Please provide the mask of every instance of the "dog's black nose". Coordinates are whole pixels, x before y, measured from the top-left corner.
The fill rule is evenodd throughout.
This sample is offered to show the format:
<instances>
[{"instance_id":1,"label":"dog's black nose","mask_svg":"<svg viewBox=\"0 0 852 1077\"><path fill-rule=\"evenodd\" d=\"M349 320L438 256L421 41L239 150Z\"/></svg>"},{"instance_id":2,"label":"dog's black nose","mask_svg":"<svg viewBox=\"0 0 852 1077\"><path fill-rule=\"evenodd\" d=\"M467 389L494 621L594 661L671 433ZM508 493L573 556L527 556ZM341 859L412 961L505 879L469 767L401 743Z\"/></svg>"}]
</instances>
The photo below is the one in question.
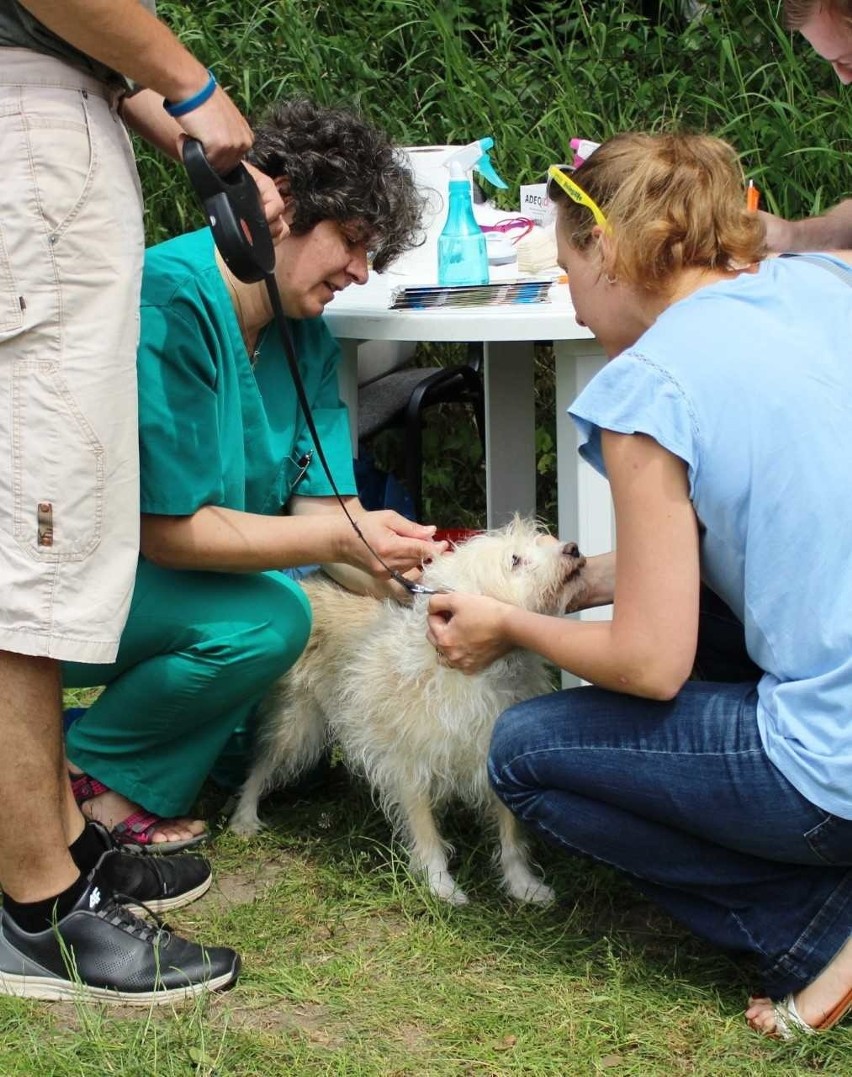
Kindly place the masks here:
<instances>
[{"instance_id":1,"label":"dog's black nose","mask_svg":"<svg viewBox=\"0 0 852 1077\"><path fill-rule=\"evenodd\" d=\"M574 558L576 558L580 556L578 545L574 542L564 543L562 551L563 555Z\"/></svg>"}]
</instances>

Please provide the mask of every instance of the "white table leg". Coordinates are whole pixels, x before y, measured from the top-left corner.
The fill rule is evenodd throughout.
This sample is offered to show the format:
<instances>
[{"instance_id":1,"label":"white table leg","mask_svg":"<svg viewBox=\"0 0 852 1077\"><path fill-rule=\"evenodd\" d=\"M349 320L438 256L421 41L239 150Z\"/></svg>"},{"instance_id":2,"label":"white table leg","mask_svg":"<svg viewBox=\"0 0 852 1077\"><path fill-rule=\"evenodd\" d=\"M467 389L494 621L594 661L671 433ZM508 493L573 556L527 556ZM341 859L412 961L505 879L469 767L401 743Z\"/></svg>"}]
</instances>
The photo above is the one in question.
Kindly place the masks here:
<instances>
[{"instance_id":1,"label":"white table leg","mask_svg":"<svg viewBox=\"0 0 852 1077\"><path fill-rule=\"evenodd\" d=\"M535 514L535 481L536 477L534 391L534 358L532 342L492 342L484 345L485 402L486 420L486 480L487 524L489 528L498 527L508 522L516 511L526 516Z\"/></svg>"},{"instance_id":2,"label":"white table leg","mask_svg":"<svg viewBox=\"0 0 852 1077\"><path fill-rule=\"evenodd\" d=\"M560 341L554 345L556 371L555 402L556 410L558 508L559 536L564 540L575 540L584 554L590 555L609 551L614 545L614 530L609 486L605 479L579 457L577 450L578 441L576 427L566 413L569 406L604 363L604 356L594 343L586 341Z\"/></svg>"},{"instance_id":3,"label":"white table leg","mask_svg":"<svg viewBox=\"0 0 852 1077\"><path fill-rule=\"evenodd\" d=\"M353 339L342 339L338 341L341 351L341 360L338 370L338 379L340 399L347 407L349 414L350 429L351 433L353 457L357 456L358 448L358 350L362 341Z\"/></svg>"},{"instance_id":4,"label":"white table leg","mask_svg":"<svg viewBox=\"0 0 852 1077\"><path fill-rule=\"evenodd\" d=\"M559 537L566 541L575 540L583 554L590 555L607 552L614 548L615 536L611 497L608 482L579 456L577 430L567 413L568 407L605 362L605 357L593 341L560 341L554 343L556 377L555 394L557 446L557 480ZM611 618L611 605L582 611L574 616L582 620L607 620ZM570 673L562 673L562 687L572 687L584 682Z\"/></svg>"}]
</instances>

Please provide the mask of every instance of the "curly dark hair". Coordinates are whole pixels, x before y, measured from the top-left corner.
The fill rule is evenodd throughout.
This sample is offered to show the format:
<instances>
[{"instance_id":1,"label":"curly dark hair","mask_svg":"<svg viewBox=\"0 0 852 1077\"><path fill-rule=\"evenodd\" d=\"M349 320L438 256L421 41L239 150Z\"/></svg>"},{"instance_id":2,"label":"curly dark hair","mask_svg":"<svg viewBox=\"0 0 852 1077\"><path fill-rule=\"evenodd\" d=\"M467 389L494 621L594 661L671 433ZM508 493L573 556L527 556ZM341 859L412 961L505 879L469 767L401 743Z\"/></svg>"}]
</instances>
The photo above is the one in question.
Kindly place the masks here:
<instances>
[{"instance_id":1,"label":"curly dark hair","mask_svg":"<svg viewBox=\"0 0 852 1077\"><path fill-rule=\"evenodd\" d=\"M359 224L373 254L372 266L379 273L408 249L423 241L420 230L424 199L415 186L413 174L402 151L394 146L385 134L346 108L321 107L305 97L277 103L254 126L255 142L247 157L257 168L273 178L286 177L296 212L290 229L294 235L304 235L322 220Z\"/></svg>"}]
</instances>

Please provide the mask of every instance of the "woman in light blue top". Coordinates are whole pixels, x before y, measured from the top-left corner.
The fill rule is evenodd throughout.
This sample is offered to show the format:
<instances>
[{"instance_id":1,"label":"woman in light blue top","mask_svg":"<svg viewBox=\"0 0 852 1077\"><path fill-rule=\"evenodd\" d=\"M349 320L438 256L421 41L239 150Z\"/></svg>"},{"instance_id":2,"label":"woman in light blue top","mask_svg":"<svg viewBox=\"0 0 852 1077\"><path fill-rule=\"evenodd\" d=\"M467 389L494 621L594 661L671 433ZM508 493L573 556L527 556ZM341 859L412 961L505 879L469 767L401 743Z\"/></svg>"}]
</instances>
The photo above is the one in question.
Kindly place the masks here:
<instances>
[{"instance_id":1,"label":"woman in light blue top","mask_svg":"<svg viewBox=\"0 0 852 1077\"><path fill-rule=\"evenodd\" d=\"M453 594L432 598L431 639L459 669L477 669L511 646L527 647L592 683L515 707L502 716L491 744L490 775L498 796L537 831L575 855L588 855L626 872L640 889L708 940L755 955L762 981L746 1015L756 1029L775 1035L831 1027L852 1005L852 560L849 555L852 515L848 470L852 451L852 253L764 259L762 225L746 208L742 176L731 148L707 136L633 135L610 139L572 175L552 168L560 262L567 271L577 318L594 330L611 360L571 406L585 458L609 478L615 507L618 554L590 559L588 605L615 603L610 623L559 620L505 607L488 599ZM734 674L690 680L698 649L702 586L742 622L747 658Z\"/></svg>"}]
</instances>

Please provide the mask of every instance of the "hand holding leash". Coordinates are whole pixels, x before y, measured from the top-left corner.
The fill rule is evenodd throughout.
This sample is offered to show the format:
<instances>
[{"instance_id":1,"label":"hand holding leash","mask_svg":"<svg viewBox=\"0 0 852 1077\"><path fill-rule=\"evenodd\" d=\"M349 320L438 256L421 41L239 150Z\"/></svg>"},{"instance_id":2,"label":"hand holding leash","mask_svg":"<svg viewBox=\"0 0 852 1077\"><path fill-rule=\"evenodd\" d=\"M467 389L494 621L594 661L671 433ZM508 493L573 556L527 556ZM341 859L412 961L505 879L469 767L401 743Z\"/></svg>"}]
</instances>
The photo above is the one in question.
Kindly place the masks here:
<instances>
[{"instance_id":1,"label":"hand holding leash","mask_svg":"<svg viewBox=\"0 0 852 1077\"><path fill-rule=\"evenodd\" d=\"M223 173L236 168L247 151L251 148L253 137L250 126L230 97L216 83L211 73L212 91L205 97L207 87L194 97L204 99L186 111L181 110L195 98L183 103L163 102L166 109L184 131L190 140L197 140L204 145L206 158L214 169Z\"/></svg>"}]
</instances>

